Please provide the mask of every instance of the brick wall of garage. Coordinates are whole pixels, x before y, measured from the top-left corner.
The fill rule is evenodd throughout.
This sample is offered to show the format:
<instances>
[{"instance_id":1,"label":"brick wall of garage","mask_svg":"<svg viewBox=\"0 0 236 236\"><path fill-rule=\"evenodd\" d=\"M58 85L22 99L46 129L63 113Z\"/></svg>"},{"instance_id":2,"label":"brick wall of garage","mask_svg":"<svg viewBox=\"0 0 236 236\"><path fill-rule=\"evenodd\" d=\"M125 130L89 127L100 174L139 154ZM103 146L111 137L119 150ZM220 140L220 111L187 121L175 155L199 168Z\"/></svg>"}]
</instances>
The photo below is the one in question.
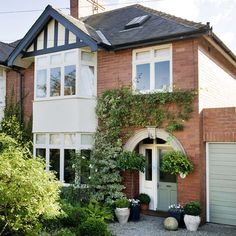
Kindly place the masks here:
<instances>
[{"instance_id":1,"label":"brick wall of garage","mask_svg":"<svg viewBox=\"0 0 236 236\"><path fill-rule=\"evenodd\" d=\"M236 142L236 107L232 107L228 108L218 108L204 109L203 112L203 140L206 142Z\"/></svg>"}]
</instances>

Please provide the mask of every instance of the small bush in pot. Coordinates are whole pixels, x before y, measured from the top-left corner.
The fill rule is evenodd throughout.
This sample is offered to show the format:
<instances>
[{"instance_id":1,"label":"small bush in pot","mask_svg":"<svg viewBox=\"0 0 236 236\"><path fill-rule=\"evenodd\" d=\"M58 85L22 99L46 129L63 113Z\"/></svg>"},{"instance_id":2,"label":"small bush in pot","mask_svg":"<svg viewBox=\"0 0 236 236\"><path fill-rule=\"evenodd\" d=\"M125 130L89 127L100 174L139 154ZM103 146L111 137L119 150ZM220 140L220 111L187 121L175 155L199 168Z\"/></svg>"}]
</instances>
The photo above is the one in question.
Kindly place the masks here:
<instances>
[{"instance_id":1,"label":"small bush in pot","mask_svg":"<svg viewBox=\"0 0 236 236\"><path fill-rule=\"evenodd\" d=\"M184 221L186 226L189 231L197 231L198 227L200 223L201 219L199 215L201 214L201 207L199 202L197 201L192 201L188 203L184 206L185 217L184 215Z\"/></svg>"},{"instance_id":2,"label":"small bush in pot","mask_svg":"<svg viewBox=\"0 0 236 236\"><path fill-rule=\"evenodd\" d=\"M116 205L115 213L118 220L120 224L124 224L128 222L128 220L130 213L130 208L129 210L130 203L128 199L126 198L120 198L115 201L115 207Z\"/></svg>"},{"instance_id":3,"label":"small bush in pot","mask_svg":"<svg viewBox=\"0 0 236 236\"><path fill-rule=\"evenodd\" d=\"M148 210L149 206L149 204L151 200L149 195L145 193L140 193L138 197L139 200L141 205L141 210L143 211Z\"/></svg>"}]
</instances>

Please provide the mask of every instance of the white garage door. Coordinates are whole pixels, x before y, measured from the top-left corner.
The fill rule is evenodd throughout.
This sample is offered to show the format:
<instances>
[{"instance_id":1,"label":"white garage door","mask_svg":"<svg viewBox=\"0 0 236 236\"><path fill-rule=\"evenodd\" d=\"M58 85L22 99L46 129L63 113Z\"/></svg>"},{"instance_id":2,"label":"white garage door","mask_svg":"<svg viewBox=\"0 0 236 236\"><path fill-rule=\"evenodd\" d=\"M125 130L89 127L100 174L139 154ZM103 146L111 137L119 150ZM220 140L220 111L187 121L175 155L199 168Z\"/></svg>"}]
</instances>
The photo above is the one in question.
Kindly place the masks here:
<instances>
[{"instance_id":1,"label":"white garage door","mask_svg":"<svg viewBox=\"0 0 236 236\"><path fill-rule=\"evenodd\" d=\"M208 145L208 172L209 204L209 215L208 219L210 222L219 223L223 224L236 225L236 143L221 143L217 144L213 143Z\"/></svg>"}]
</instances>

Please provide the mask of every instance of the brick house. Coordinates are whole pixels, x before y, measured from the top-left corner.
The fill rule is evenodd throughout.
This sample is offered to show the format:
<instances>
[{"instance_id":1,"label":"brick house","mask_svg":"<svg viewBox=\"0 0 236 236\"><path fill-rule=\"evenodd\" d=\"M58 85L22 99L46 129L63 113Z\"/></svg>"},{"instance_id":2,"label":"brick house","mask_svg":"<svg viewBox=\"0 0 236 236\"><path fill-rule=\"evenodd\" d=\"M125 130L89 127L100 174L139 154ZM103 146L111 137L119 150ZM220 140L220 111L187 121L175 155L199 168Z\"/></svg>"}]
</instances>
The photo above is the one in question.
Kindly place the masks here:
<instances>
[{"instance_id":1,"label":"brick house","mask_svg":"<svg viewBox=\"0 0 236 236\"><path fill-rule=\"evenodd\" d=\"M194 104L194 111L191 119L186 123L183 131L174 132L174 137L170 143L166 141L170 135L163 129L151 128L154 137L150 138L150 128L140 127L126 143L125 148L129 150L137 149L146 156L149 167L144 174L136 174L135 188L136 193L145 192L151 196L150 210L167 211L169 204L177 202L184 203L191 200L199 200L203 207L203 216L206 221L235 225L236 213L236 121L236 57L212 31L211 26L185 20L139 5L134 5L86 17L78 20L78 5L76 0L72 0L71 16L66 15L50 6L48 6L8 58L8 66L16 69L7 71L7 97L13 87L17 88L22 79L23 115L26 120L32 113L33 117L34 152L46 158L47 170L52 169L57 172L57 178L66 183L72 178L66 169L70 155L70 150L81 150L89 154L97 124L95 112L96 99L104 90L125 86L131 86L143 93L154 91L172 91L176 89L194 89L199 92ZM195 171L184 179L159 175L159 160L164 152L171 149L184 151L194 163ZM131 196L129 176L126 172L124 179L126 195Z\"/></svg>"}]
</instances>

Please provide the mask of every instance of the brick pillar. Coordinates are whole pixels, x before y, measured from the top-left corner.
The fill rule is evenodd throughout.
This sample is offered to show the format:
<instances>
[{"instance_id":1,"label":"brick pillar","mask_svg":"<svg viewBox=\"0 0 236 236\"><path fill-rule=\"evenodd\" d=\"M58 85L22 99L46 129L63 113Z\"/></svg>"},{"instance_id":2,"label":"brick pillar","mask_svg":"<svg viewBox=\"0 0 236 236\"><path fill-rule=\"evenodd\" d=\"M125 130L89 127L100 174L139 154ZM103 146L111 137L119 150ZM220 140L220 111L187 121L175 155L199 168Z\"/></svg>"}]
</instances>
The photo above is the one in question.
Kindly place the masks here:
<instances>
[{"instance_id":1,"label":"brick pillar","mask_svg":"<svg viewBox=\"0 0 236 236\"><path fill-rule=\"evenodd\" d=\"M73 15L73 17L78 19L79 17L79 0L70 0L70 13L72 17Z\"/></svg>"}]
</instances>

